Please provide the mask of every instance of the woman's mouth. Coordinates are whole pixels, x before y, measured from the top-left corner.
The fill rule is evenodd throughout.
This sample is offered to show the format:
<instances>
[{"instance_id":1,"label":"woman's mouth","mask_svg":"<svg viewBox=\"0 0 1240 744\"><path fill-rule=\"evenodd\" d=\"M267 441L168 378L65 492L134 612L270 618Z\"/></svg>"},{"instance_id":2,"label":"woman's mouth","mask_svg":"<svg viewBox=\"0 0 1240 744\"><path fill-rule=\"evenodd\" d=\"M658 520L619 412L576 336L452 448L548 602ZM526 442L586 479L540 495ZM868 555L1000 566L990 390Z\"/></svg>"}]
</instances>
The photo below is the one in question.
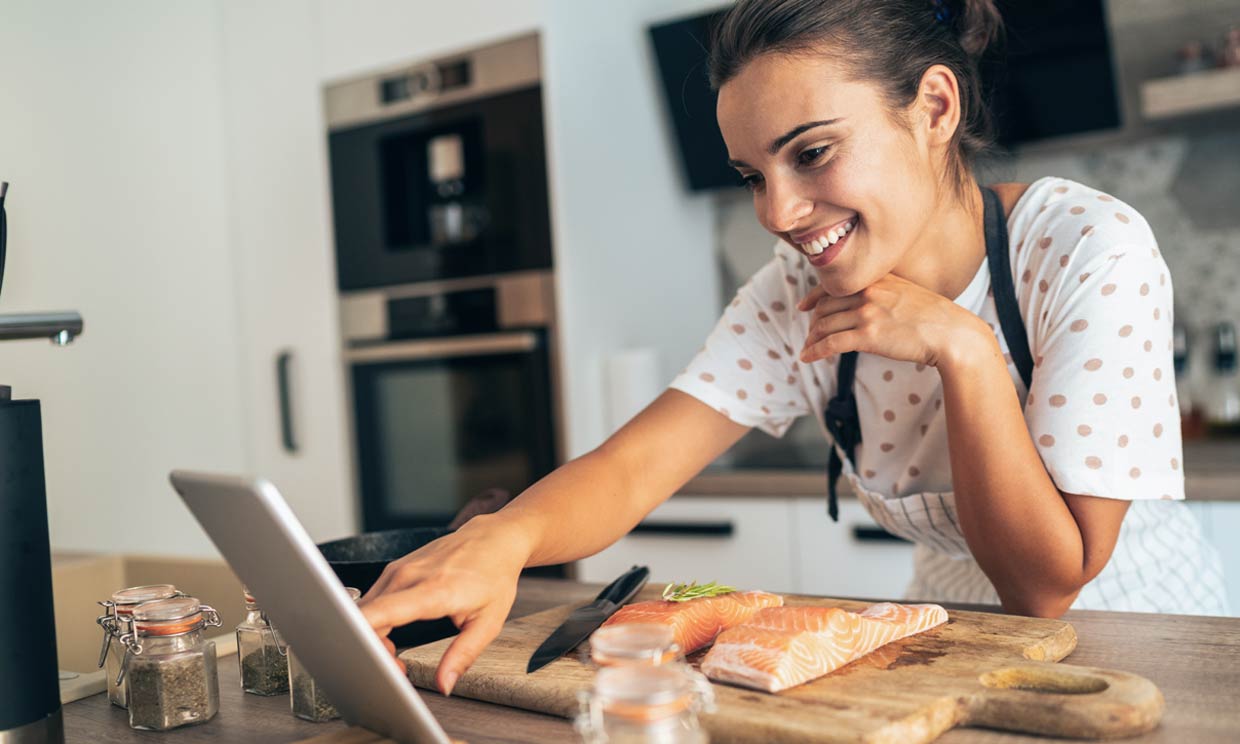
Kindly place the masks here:
<instances>
[{"instance_id":1,"label":"woman's mouth","mask_svg":"<svg viewBox=\"0 0 1240 744\"><path fill-rule=\"evenodd\" d=\"M814 267L822 267L831 262L842 250L848 238L859 222L859 216L855 215L853 217L825 232L805 243L797 243L798 247Z\"/></svg>"}]
</instances>

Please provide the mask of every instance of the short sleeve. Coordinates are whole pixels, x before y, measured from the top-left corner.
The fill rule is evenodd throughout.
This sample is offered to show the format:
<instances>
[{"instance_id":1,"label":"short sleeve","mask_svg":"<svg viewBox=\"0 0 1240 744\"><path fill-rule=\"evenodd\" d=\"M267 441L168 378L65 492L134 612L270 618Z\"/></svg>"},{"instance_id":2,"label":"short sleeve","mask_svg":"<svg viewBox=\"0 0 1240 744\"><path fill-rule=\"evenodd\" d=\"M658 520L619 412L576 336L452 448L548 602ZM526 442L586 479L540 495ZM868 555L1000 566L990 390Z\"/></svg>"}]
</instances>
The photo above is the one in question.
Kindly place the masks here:
<instances>
[{"instance_id":1,"label":"short sleeve","mask_svg":"<svg viewBox=\"0 0 1240 744\"><path fill-rule=\"evenodd\" d=\"M1126 500L1183 499L1182 448L1172 358L1172 283L1153 235L1144 219L1128 206L1104 194L1078 186L1050 210L1024 248L1018 290L1030 299L1026 314L1035 366L1025 413L1029 431L1053 481L1064 492Z\"/></svg>"},{"instance_id":2,"label":"short sleeve","mask_svg":"<svg viewBox=\"0 0 1240 744\"><path fill-rule=\"evenodd\" d=\"M776 437L781 437L797 417L810 413L810 405L801 381L802 366L797 359L804 337L794 343L795 295L799 282L785 270L786 258L777 255L742 286L707 339L704 346L683 372L674 379L669 387L685 392L724 414L737 423L758 428Z\"/></svg>"}]
</instances>

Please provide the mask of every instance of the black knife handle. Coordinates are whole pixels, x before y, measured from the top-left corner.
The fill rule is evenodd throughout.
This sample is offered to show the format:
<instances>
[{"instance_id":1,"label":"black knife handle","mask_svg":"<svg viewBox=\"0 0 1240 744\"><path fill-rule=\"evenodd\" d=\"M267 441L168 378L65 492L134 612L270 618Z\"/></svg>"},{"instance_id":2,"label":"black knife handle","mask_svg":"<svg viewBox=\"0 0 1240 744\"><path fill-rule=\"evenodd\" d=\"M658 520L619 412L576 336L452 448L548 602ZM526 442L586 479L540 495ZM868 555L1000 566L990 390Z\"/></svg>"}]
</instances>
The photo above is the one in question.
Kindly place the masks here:
<instances>
[{"instance_id":1,"label":"black knife handle","mask_svg":"<svg viewBox=\"0 0 1240 744\"><path fill-rule=\"evenodd\" d=\"M597 596L596 601L608 600L617 606L625 604L644 586L648 579L650 571L648 567L635 565L630 570L623 574L610 584Z\"/></svg>"}]
</instances>

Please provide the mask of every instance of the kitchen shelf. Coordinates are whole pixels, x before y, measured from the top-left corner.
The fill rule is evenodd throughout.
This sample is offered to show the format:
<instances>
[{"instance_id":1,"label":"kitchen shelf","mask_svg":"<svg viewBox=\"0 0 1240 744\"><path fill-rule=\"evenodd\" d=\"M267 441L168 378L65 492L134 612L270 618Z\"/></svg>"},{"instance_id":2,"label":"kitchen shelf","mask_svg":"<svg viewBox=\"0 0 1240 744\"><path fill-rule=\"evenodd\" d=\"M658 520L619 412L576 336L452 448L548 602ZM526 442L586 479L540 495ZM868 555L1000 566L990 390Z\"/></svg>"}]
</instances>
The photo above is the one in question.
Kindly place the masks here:
<instances>
[{"instance_id":1,"label":"kitchen shelf","mask_svg":"<svg viewBox=\"0 0 1240 744\"><path fill-rule=\"evenodd\" d=\"M1156 120L1225 109L1240 108L1240 67L1233 67L1149 80L1141 84L1142 113L1147 120Z\"/></svg>"}]
</instances>

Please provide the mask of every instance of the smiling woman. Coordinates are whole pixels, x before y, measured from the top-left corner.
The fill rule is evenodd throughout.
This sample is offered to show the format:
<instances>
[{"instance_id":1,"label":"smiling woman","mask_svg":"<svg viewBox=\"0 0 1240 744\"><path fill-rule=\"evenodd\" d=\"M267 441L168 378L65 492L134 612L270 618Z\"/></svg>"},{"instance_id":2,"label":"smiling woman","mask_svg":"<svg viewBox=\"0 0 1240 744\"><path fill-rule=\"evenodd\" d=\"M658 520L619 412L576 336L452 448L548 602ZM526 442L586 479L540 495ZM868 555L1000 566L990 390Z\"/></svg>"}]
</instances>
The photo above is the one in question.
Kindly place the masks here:
<instances>
[{"instance_id":1,"label":"smiling woman","mask_svg":"<svg viewBox=\"0 0 1240 744\"><path fill-rule=\"evenodd\" d=\"M512 602L521 567L575 561L610 545L753 427L780 437L797 417L814 416L832 449L828 502L833 517L836 479L844 476L877 523L917 544L910 599L1001 604L1007 612L1058 617L1070 607L1155 612L1225 614L1226 606L1218 558L1185 505L1178 409L1171 366L1172 286L1154 236L1138 212L1112 196L1061 178L979 187L970 164L988 140L975 60L1000 29L993 0L739 0L721 21L712 47L711 80L718 88L718 118L731 161L752 190L756 217L777 239L773 259L739 290L700 352L662 395L597 449L558 468L496 514L484 515L389 566L361 606L379 632L418 619L449 615L463 630L440 662L438 680L446 691L497 633Z\"/></svg>"},{"instance_id":2,"label":"smiling woman","mask_svg":"<svg viewBox=\"0 0 1240 744\"><path fill-rule=\"evenodd\" d=\"M844 474L873 517L888 530L917 543L913 596L943 601L1000 602L1011 611L1055 616L1072 607L1219 613L1225 609L1217 559L1179 499L1183 498L1177 407L1170 368L1171 285L1154 237L1136 211L1108 195L1059 178L980 189L972 174L972 160L988 148L989 130L976 62L1002 24L992 0L740 0L718 25L712 49L711 82L718 90L718 119L733 165L751 189L757 218L779 240L774 260L741 289L703 350L673 385L737 422L780 436L798 415L817 416L833 447L829 495L834 515L835 480Z\"/></svg>"}]
</instances>

